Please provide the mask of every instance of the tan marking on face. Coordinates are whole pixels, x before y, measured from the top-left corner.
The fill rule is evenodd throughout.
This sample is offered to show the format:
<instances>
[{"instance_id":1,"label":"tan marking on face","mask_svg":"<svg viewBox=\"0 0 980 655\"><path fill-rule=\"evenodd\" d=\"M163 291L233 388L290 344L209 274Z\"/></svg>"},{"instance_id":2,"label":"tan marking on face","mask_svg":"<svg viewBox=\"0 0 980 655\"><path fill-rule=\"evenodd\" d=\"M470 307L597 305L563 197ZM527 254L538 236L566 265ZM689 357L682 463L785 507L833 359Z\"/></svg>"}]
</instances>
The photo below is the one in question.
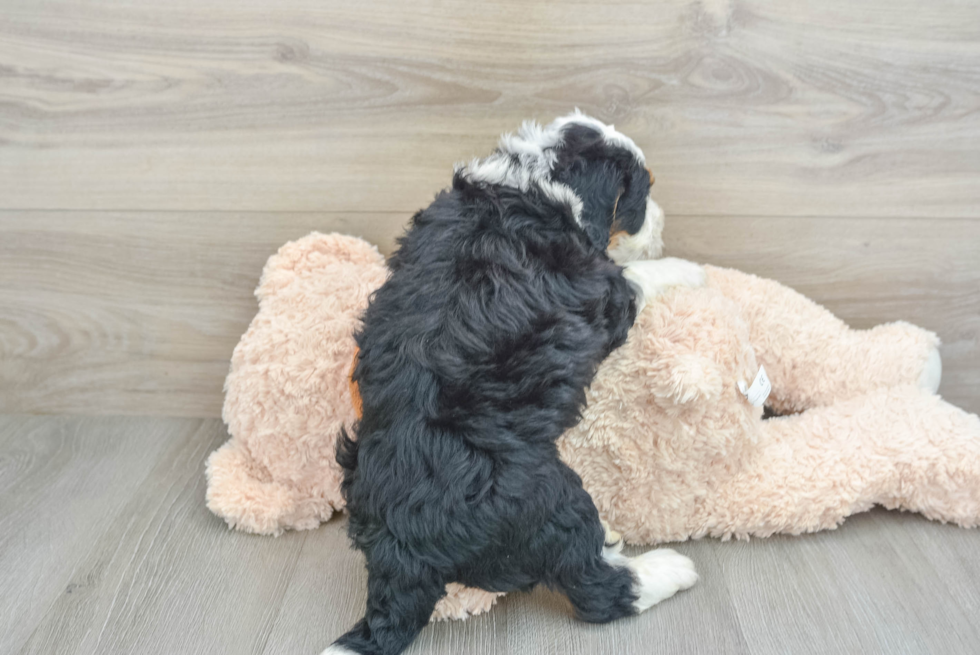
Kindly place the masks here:
<instances>
[{"instance_id":1,"label":"tan marking on face","mask_svg":"<svg viewBox=\"0 0 980 655\"><path fill-rule=\"evenodd\" d=\"M650 168L645 169L647 170L649 177L651 187L654 184L655 180L654 176Z\"/></svg>"},{"instance_id":2,"label":"tan marking on face","mask_svg":"<svg viewBox=\"0 0 980 655\"><path fill-rule=\"evenodd\" d=\"M363 411L363 406L357 383L353 381L353 375L356 365L359 353L359 349L355 349L353 358L348 377L349 381L349 391L356 417L358 420L362 417Z\"/></svg>"}]
</instances>

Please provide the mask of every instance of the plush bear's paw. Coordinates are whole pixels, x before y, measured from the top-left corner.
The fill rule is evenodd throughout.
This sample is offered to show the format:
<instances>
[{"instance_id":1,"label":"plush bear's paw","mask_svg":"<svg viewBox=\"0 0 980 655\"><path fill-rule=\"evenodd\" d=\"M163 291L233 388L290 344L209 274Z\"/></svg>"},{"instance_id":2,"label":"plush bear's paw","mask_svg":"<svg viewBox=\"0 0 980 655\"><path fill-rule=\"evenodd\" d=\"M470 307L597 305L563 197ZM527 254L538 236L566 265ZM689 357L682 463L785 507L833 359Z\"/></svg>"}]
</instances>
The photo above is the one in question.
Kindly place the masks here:
<instances>
[{"instance_id":1,"label":"plush bear's paw","mask_svg":"<svg viewBox=\"0 0 980 655\"><path fill-rule=\"evenodd\" d=\"M692 587L698 579L694 564L690 559L670 549L656 549L626 560L626 566L631 569L637 581L634 591L638 597L634 604L636 611L641 612L672 596L678 591Z\"/></svg>"},{"instance_id":2,"label":"plush bear's paw","mask_svg":"<svg viewBox=\"0 0 980 655\"><path fill-rule=\"evenodd\" d=\"M942 373L942 363L940 353L935 347L930 353L927 359L924 367L917 381L917 386L928 393L933 394L937 392L940 385Z\"/></svg>"},{"instance_id":3,"label":"plush bear's paw","mask_svg":"<svg viewBox=\"0 0 980 655\"><path fill-rule=\"evenodd\" d=\"M449 583L446 587L446 593L437 603L429 621L460 620L489 611L503 593L495 592L490 592L475 588L467 587L457 583Z\"/></svg>"},{"instance_id":4,"label":"plush bear's paw","mask_svg":"<svg viewBox=\"0 0 980 655\"><path fill-rule=\"evenodd\" d=\"M706 275L703 267L691 261L675 258L663 258L656 260L645 260L627 263L624 267L624 276L634 287L638 291L637 298L638 311L649 301L671 288L680 286L693 288L704 286L706 282Z\"/></svg>"}]
</instances>

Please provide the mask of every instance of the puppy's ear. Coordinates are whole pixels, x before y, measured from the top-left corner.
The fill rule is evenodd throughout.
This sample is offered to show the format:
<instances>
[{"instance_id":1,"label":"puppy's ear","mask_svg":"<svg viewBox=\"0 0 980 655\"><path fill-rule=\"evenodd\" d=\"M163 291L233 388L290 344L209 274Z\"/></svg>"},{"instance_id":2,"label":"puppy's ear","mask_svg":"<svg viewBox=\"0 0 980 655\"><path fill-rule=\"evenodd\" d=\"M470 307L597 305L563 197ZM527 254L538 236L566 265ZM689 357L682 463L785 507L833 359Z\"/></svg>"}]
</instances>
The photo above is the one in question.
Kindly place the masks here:
<instances>
[{"instance_id":1,"label":"puppy's ear","mask_svg":"<svg viewBox=\"0 0 980 655\"><path fill-rule=\"evenodd\" d=\"M610 230L614 221L618 200L627 187L626 175L632 163L632 155L621 148L611 147L598 130L590 126L572 123L563 130L561 143L556 150L557 158L553 171L553 179L570 187L582 202L582 227L596 246L605 249L609 242Z\"/></svg>"}]
</instances>

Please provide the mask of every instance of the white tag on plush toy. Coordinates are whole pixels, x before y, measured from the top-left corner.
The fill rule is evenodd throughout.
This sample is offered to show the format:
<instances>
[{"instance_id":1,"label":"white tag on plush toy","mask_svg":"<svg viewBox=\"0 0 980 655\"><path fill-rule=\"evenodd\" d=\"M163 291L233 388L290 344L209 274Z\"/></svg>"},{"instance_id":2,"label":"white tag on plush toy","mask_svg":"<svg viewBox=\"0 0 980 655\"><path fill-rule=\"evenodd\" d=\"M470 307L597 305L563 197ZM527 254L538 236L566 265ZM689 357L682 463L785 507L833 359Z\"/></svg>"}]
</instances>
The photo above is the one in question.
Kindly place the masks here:
<instances>
[{"instance_id":1,"label":"white tag on plush toy","mask_svg":"<svg viewBox=\"0 0 980 655\"><path fill-rule=\"evenodd\" d=\"M765 371L764 367L760 365L760 369L751 386L747 389L744 381L739 380L738 385L739 389L742 393L752 405L757 407L763 405L771 391L771 383Z\"/></svg>"}]
</instances>

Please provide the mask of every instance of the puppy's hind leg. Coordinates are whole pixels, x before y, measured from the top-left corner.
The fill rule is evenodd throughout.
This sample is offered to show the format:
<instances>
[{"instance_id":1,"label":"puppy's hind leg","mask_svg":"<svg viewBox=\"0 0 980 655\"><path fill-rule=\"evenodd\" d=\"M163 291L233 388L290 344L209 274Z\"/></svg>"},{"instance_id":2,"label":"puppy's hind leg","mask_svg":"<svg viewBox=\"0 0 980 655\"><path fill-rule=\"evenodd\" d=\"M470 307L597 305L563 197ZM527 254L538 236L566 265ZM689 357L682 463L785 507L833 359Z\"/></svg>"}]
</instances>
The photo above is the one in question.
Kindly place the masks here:
<instances>
[{"instance_id":1,"label":"puppy's hind leg","mask_svg":"<svg viewBox=\"0 0 980 655\"><path fill-rule=\"evenodd\" d=\"M428 622L436 604L445 593L445 581L436 571L407 557L382 557L380 551L390 544L377 544L368 558L368 593L366 614L354 627L325 650L321 655L398 655L409 645ZM398 548L392 544L388 551Z\"/></svg>"},{"instance_id":2,"label":"puppy's hind leg","mask_svg":"<svg viewBox=\"0 0 980 655\"><path fill-rule=\"evenodd\" d=\"M641 612L672 596L678 591L688 589L696 583L698 578L693 562L688 558L671 549L663 548L655 549L634 557L627 557L621 554L621 543L614 549L604 548L603 560L613 567L630 571L634 579L633 592L637 595L633 605L636 612Z\"/></svg>"},{"instance_id":3,"label":"puppy's hind leg","mask_svg":"<svg viewBox=\"0 0 980 655\"><path fill-rule=\"evenodd\" d=\"M556 577L556 585L569 598L579 618L584 621L602 623L641 612L685 589L694 585L698 578L692 561L670 549L657 549L632 558L626 557L619 552L621 545L601 553L583 553L579 565L567 569Z\"/></svg>"},{"instance_id":4,"label":"puppy's hind leg","mask_svg":"<svg viewBox=\"0 0 980 655\"><path fill-rule=\"evenodd\" d=\"M597 511L587 493L579 487L576 502L570 503L556 519L556 524L561 525L564 538L561 552L557 556L553 582L571 601L579 618L585 621L601 623L641 612L685 589L694 585L698 578L692 561L670 549L656 549L632 558L621 555L622 540L608 546L603 544L610 536L599 520ZM579 509L577 523L573 525L567 512L577 505Z\"/></svg>"}]
</instances>

